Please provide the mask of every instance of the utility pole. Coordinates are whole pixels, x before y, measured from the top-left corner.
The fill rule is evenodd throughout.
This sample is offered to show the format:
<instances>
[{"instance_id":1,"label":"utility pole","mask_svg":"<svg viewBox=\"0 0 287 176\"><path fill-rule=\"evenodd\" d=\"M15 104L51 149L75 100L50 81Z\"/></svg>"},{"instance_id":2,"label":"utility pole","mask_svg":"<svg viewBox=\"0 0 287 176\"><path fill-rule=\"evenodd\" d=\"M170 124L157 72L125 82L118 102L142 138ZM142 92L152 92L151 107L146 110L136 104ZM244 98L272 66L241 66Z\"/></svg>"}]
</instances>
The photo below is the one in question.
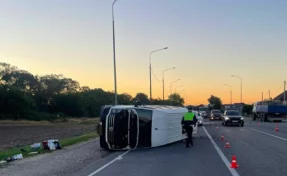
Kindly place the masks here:
<instances>
[{"instance_id":1,"label":"utility pole","mask_svg":"<svg viewBox=\"0 0 287 176\"><path fill-rule=\"evenodd\" d=\"M232 106L232 86L228 85L229 84L224 84L224 86L226 86L230 87L230 103Z\"/></svg>"},{"instance_id":2,"label":"utility pole","mask_svg":"<svg viewBox=\"0 0 287 176\"><path fill-rule=\"evenodd\" d=\"M230 104L232 104L232 90L230 90Z\"/></svg>"},{"instance_id":3,"label":"utility pole","mask_svg":"<svg viewBox=\"0 0 287 176\"><path fill-rule=\"evenodd\" d=\"M284 103L282 104L286 104L286 81L284 81Z\"/></svg>"},{"instance_id":4,"label":"utility pole","mask_svg":"<svg viewBox=\"0 0 287 176\"><path fill-rule=\"evenodd\" d=\"M263 91L262 93L262 103L263 101Z\"/></svg>"},{"instance_id":5,"label":"utility pole","mask_svg":"<svg viewBox=\"0 0 287 176\"><path fill-rule=\"evenodd\" d=\"M242 102L242 78L238 76L234 75L230 75L233 77L237 77L236 78L240 79L240 94L241 104Z\"/></svg>"},{"instance_id":6,"label":"utility pole","mask_svg":"<svg viewBox=\"0 0 287 176\"><path fill-rule=\"evenodd\" d=\"M165 87L164 78L164 74L165 72L170 70L175 69L175 67L171 67L173 68L170 68L163 70L162 75L163 91L163 102L165 99Z\"/></svg>"},{"instance_id":7,"label":"utility pole","mask_svg":"<svg viewBox=\"0 0 287 176\"><path fill-rule=\"evenodd\" d=\"M114 0L113 4L112 5L112 25L113 31L112 29L113 33L113 54L114 70L114 104L116 105L118 104L117 91L117 81L116 66L116 56L115 51L116 53L115 49L116 51L115 46L115 32L114 17L114 5L117 0Z\"/></svg>"},{"instance_id":8,"label":"utility pole","mask_svg":"<svg viewBox=\"0 0 287 176\"><path fill-rule=\"evenodd\" d=\"M162 98L164 102L165 97L164 90L164 74L163 72L163 77L162 81L163 85L162 84L163 88L163 98Z\"/></svg>"},{"instance_id":9,"label":"utility pole","mask_svg":"<svg viewBox=\"0 0 287 176\"><path fill-rule=\"evenodd\" d=\"M269 101L270 99L270 89L269 91Z\"/></svg>"}]
</instances>

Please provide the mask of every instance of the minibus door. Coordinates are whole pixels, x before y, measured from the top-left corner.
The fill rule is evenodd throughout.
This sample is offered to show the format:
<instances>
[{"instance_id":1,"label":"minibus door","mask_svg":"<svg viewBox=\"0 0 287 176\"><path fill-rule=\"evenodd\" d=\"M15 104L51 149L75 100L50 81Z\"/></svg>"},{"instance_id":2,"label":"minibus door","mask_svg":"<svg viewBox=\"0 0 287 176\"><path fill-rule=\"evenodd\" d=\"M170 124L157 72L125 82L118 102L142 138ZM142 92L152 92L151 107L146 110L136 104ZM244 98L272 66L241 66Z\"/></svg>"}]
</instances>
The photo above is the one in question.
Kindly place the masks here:
<instances>
[{"instance_id":1,"label":"minibus door","mask_svg":"<svg viewBox=\"0 0 287 176\"><path fill-rule=\"evenodd\" d=\"M129 145L131 149L136 149L138 145L139 137L139 117L137 113L133 108L130 112L129 117L129 135L128 133L129 139Z\"/></svg>"}]
</instances>

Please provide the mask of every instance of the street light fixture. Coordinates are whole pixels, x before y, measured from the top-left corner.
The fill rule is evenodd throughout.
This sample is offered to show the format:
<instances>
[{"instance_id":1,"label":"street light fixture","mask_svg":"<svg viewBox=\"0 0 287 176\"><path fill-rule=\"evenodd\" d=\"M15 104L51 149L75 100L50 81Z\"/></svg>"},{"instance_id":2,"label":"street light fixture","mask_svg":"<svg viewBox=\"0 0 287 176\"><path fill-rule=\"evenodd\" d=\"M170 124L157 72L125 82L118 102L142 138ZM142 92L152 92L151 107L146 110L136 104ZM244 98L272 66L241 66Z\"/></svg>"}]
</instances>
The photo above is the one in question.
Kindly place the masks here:
<instances>
[{"instance_id":1,"label":"street light fixture","mask_svg":"<svg viewBox=\"0 0 287 176\"><path fill-rule=\"evenodd\" d=\"M166 47L164 48L152 51L149 56L149 70L150 84L150 101L152 101L152 85L151 70L151 57L152 53L159 51L168 49L168 47Z\"/></svg>"},{"instance_id":2,"label":"street light fixture","mask_svg":"<svg viewBox=\"0 0 287 176\"><path fill-rule=\"evenodd\" d=\"M177 82L181 80L179 79L178 79L174 81L170 84L170 94L172 94L172 85Z\"/></svg>"},{"instance_id":3,"label":"street light fixture","mask_svg":"<svg viewBox=\"0 0 287 176\"><path fill-rule=\"evenodd\" d=\"M163 85L163 102L165 97L164 90L165 90L164 87L165 86L164 81L164 73L167 71L175 69L175 67L171 67L173 68L170 68L163 70L162 77L163 81L162 79Z\"/></svg>"},{"instance_id":4,"label":"street light fixture","mask_svg":"<svg viewBox=\"0 0 287 176\"><path fill-rule=\"evenodd\" d=\"M242 104L242 78L238 76L234 75L230 75L233 77L237 77L236 78L240 79L240 84L241 82L240 86L241 94L240 92L241 102Z\"/></svg>"},{"instance_id":5,"label":"street light fixture","mask_svg":"<svg viewBox=\"0 0 287 176\"><path fill-rule=\"evenodd\" d=\"M230 104L232 104L232 86L228 85L229 84L224 84L224 86L230 87Z\"/></svg>"},{"instance_id":6,"label":"street light fixture","mask_svg":"<svg viewBox=\"0 0 287 176\"><path fill-rule=\"evenodd\" d=\"M115 93L114 98L114 104L116 105L118 104L117 95L117 82L116 67L116 63L115 48L115 31L114 27L115 29L114 24L114 5L117 0L114 0L113 4L112 5L112 19L113 35L113 54L114 70L114 95Z\"/></svg>"},{"instance_id":7,"label":"street light fixture","mask_svg":"<svg viewBox=\"0 0 287 176\"><path fill-rule=\"evenodd\" d=\"M182 89L179 93L183 92L184 91L186 90L184 89Z\"/></svg>"}]
</instances>

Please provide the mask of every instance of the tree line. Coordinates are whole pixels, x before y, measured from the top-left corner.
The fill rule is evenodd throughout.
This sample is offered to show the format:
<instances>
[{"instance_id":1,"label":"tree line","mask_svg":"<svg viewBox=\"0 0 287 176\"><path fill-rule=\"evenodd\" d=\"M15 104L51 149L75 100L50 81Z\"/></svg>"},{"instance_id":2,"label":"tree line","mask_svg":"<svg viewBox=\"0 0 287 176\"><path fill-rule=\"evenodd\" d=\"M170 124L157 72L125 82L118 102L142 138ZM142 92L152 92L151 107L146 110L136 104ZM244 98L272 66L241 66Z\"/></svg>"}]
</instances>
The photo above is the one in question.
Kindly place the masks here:
<instances>
[{"instance_id":1,"label":"tree line","mask_svg":"<svg viewBox=\"0 0 287 176\"><path fill-rule=\"evenodd\" d=\"M82 86L76 81L70 78L67 78L62 75L53 74L43 75L45 76L34 75L27 71L18 68L7 63L0 63L0 119L12 119L17 120L17 119L40 120L54 120L61 117L98 117L100 113L100 107L103 105L108 105L113 104L114 96L114 92L106 91L100 88L92 89L86 86ZM144 104L183 106L184 100L180 95L176 93L169 95L168 99L164 101L159 98L151 101L148 98L146 94L140 92L134 97L127 93L118 94L118 104L135 104L136 100Z\"/></svg>"},{"instance_id":2,"label":"tree line","mask_svg":"<svg viewBox=\"0 0 287 176\"><path fill-rule=\"evenodd\" d=\"M207 99L209 100L207 100L209 104L208 107L210 110L215 109L224 110L224 108L222 104L222 100L220 98L213 95L212 95ZM244 104L242 109L242 113L247 114L252 114L253 105Z\"/></svg>"}]
</instances>

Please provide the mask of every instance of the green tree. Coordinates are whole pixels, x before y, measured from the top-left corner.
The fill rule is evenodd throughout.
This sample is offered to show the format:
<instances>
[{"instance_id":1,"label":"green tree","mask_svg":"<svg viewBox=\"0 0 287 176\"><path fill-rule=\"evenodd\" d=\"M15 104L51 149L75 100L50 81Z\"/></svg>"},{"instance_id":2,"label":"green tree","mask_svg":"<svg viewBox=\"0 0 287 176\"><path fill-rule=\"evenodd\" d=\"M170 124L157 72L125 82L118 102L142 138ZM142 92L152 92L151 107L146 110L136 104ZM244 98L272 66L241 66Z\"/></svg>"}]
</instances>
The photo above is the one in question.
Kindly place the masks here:
<instances>
[{"instance_id":1,"label":"green tree","mask_svg":"<svg viewBox=\"0 0 287 176\"><path fill-rule=\"evenodd\" d=\"M0 86L0 104L1 110L0 115L1 113L0 119L2 118L14 119L16 120L20 118L25 118L25 116L28 112L29 106L29 101L27 97L24 92L20 89L16 87L6 85L2 86L4 85Z\"/></svg>"},{"instance_id":2,"label":"green tree","mask_svg":"<svg viewBox=\"0 0 287 176\"><path fill-rule=\"evenodd\" d=\"M0 119L8 118L13 119L44 120L52 120L57 119L58 115L68 117L98 117L100 114L100 107L103 105L112 105L114 102L114 92L106 91L100 88L92 89L86 86L82 86L76 81L70 78L67 78L62 75L51 74L40 76L31 74L27 71L19 69L16 67L9 64L0 62L0 105L1 109L0 114ZM134 104L136 100L140 100L142 104L151 104L147 95L141 92L139 92L134 98L130 95L128 93L118 94L118 103L123 105L130 104ZM171 105L182 106L184 102L183 98L178 95L179 94L174 94L169 97L169 99L164 101L159 98L152 101L152 104L163 105Z\"/></svg>"},{"instance_id":3,"label":"green tree","mask_svg":"<svg viewBox=\"0 0 287 176\"><path fill-rule=\"evenodd\" d=\"M132 99L134 98L132 96L127 93L122 93L124 94L119 94L118 97L118 103L121 104L126 105L133 104Z\"/></svg>"},{"instance_id":4,"label":"green tree","mask_svg":"<svg viewBox=\"0 0 287 176\"><path fill-rule=\"evenodd\" d=\"M253 105L244 104L242 111L243 113L250 114L252 113Z\"/></svg>"},{"instance_id":5,"label":"green tree","mask_svg":"<svg viewBox=\"0 0 287 176\"><path fill-rule=\"evenodd\" d=\"M222 105L222 102L220 98L215 96L211 95L209 99L208 100L209 104L209 108L212 109L221 109Z\"/></svg>"},{"instance_id":6,"label":"green tree","mask_svg":"<svg viewBox=\"0 0 287 176\"><path fill-rule=\"evenodd\" d=\"M137 93L136 96L131 100L134 102L139 101L144 105L150 104L150 102L148 97L149 96L141 92Z\"/></svg>"},{"instance_id":7,"label":"green tree","mask_svg":"<svg viewBox=\"0 0 287 176\"><path fill-rule=\"evenodd\" d=\"M169 95L168 100L171 104L171 105L176 106L183 106L184 102L184 99L179 95L181 94L176 93L172 93L174 94Z\"/></svg>"}]
</instances>

